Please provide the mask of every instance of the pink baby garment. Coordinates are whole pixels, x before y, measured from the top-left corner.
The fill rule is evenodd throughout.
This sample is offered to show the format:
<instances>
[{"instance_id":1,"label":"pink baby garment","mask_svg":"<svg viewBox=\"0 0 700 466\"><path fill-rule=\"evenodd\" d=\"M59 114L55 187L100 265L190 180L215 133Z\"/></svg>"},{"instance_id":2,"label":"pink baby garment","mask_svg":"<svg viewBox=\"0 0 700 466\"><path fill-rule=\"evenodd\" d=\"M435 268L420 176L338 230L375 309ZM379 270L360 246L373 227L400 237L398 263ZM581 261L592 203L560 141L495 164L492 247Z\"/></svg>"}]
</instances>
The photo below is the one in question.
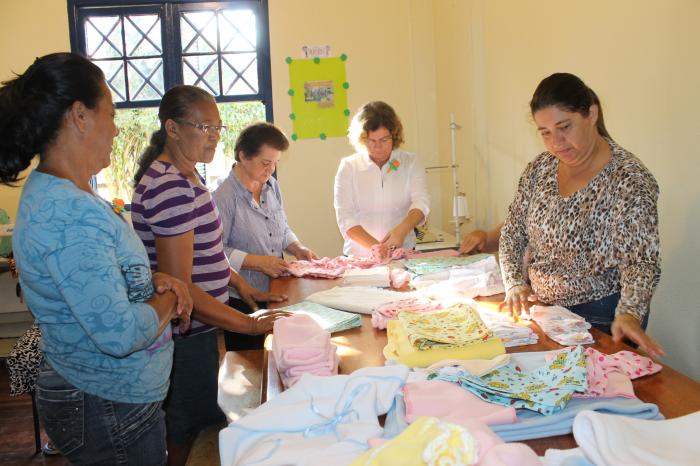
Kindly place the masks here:
<instances>
[{"instance_id":1,"label":"pink baby garment","mask_svg":"<svg viewBox=\"0 0 700 466\"><path fill-rule=\"evenodd\" d=\"M398 313L402 311L407 310L418 312L428 312L438 310L442 310L444 307L442 303L425 298L414 298L404 299L386 303L379 306L372 312L372 324L374 328L381 329L386 329L388 320L392 320L397 319Z\"/></svg>"},{"instance_id":2,"label":"pink baby garment","mask_svg":"<svg viewBox=\"0 0 700 466\"><path fill-rule=\"evenodd\" d=\"M582 398L599 397L624 397L631 398L635 397L631 380L647 375L655 374L662 369L661 365L654 363L651 359L629 351L622 351L609 355L600 352L592 348L585 348L586 360L588 389L583 393L575 393L574 397Z\"/></svg>"},{"instance_id":3,"label":"pink baby garment","mask_svg":"<svg viewBox=\"0 0 700 466\"><path fill-rule=\"evenodd\" d=\"M440 380L428 380L408 383L404 384L403 391L406 408L406 420L410 423L420 416L432 416L444 421L466 426L466 420L478 420L488 425L511 424L516 421L516 412L514 408L489 403L482 400L472 393L456 384Z\"/></svg>"},{"instance_id":4,"label":"pink baby garment","mask_svg":"<svg viewBox=\"0 0 700 466\"><path fill-rule=\"evenodd\" d=\"M330 343L330 333L324 331L313 318L305 314L296 314L276 321L273 328L274 332L272 344L272 349L282 381L285 387L291 387L305 373L312 373L316 375L330 375L337 374L338 364L337 347Z\"/></svg>"}]
</instances>

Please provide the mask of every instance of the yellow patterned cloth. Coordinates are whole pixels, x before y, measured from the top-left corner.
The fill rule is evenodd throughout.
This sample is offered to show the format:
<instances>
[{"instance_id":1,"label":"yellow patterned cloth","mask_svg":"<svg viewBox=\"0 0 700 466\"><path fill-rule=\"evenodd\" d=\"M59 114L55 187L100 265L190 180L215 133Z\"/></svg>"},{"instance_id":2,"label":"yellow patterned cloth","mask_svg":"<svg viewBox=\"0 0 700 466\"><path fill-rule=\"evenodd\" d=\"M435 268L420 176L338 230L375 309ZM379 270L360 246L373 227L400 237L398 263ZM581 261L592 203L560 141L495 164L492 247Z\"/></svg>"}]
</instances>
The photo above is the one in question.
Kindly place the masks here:
<instances>
[{"instance_id":1,"label":"yellow patterned cloth","mask_svg":"<svg viewBox=\"0 0 700 466\"><path fill-rule=\"evenodd\" d=\"M494 337L493 332L486 327L476 310L463 303L458 303L448 308L437 311L425 312L403 311L398 314L398 319L401 323L410 342L418 349L425 350L432 348L452 348L461 347L483 342Z\"/></svg>"},{"instance_id":2,"label":"yellow patterned cloth","mask_svg":"<svg viewBox=\"0 0 700 466\"><path fill-rule=\"evenodd\" d=\"M356 459L350 466L386 466L390 465L413 466L440 466L444 465L457 466L464 466L476 464L479 451L479 445L476 439L462 426L441 421L433 417L420 417L394 439L377 447L372 448Z\"/></svg>"},{"instance_id":3,"label":"yellow patterned cloth","mask_svg":"<svg viewBox=\"0 0 700 466\"><path fill-rule=\"evenodd\" d=\"M431 348L421 351L411 344L399 320L389 320L387 330L387 336L388 342L383 351L384 356L388 359L394 359L410 367L426 367L436 362L447 359L491 359L506 352L502 342L497 336L480 343L476 343L466 346L451 348Z\"/></svg>"}]
</instances>

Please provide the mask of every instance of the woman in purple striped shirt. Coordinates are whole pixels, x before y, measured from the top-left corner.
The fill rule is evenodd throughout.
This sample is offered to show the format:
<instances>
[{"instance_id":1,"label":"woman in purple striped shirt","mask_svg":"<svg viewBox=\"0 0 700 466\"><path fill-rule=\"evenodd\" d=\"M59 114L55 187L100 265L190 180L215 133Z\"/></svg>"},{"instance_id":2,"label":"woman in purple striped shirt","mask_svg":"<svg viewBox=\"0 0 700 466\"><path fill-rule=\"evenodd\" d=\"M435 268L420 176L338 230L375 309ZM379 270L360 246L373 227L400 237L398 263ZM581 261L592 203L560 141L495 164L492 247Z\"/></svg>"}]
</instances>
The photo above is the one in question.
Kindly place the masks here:
<instances>
[{"instance_id":1,"label":"woman in purple striped shirt","mask_svg":"<svg viewBox=\"0 0 700 466\"><path fill-rule=\"evenodd\" d=\"M246 334L261 334L271 330L275 319L288 314L278 311L258 311L248 316L228 306L228 286L235 287L243 300L253 305L257 301L283 301L285 296L263 292L254 288L231 268L223 249L221 220L211 195L195 167L195 163L209 163L213 158L223 127L214 98L204 90L193 86L175 86L164 95L159 108L160 129L152 135L151 144L140 158L135 180L137 184L132 201L132 218L134 227L147 249L152 269L168 273L188 283L194 303L191 329L185 336L174 331L175 350L170 393L165 401L169 464L185 464L194 438L204 427L225 420L217 405L217 376L219 357L215 327Z\"/></svg>"}]
</instances>

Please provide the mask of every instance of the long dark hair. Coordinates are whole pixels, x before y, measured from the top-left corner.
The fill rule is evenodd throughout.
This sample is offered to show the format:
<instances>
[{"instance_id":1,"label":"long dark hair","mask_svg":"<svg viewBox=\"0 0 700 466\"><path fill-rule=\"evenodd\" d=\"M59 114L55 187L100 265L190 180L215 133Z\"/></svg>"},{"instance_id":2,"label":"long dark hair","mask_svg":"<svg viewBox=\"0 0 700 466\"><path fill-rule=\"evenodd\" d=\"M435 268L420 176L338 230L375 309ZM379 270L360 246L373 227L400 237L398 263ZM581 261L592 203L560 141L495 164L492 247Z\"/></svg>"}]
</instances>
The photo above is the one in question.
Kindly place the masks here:
<instances>
[{"instance_id":1,"label":"long dark hair","mask_svg":"<svg viewBox=\"0 0 700 466\"><path fill-rule=\"evenodd\" d=\"M158 114L160 124L160 128L151 135L150 143L138 160L138 167L134 177L134 186L138 185L141 179L150 166L153 161L163 152L167 137L167 133L165 127L165 123L168 119L177 120L186 120L191 113L193 105L204 100L214 101L213 96L204 90L198 87L189 85L180 85L172 88L166 92L161 101Z\"/></svg>"},{"instance_id":2,"label":"long dark hair","mask_svg":"<svg viewBox=\"0 0 700 466\"><path fill-rule=\"evenodd\" d=\"M604 124L603 112L598 95L578 77L569 73L555 73L542 80L537 87L530 102L530 108L533 115L537 111L546 107L555 106L566 111L578 113L585 117L589 116L591 105L597 105L598 109L597 130L601 136L611 138Z\"/></svg>"},{"instance_id":3,"label":"long dark hair","mask_svg":"<svg viewBox=\"0 0 700 466\"><path fill-rule=\"evenodd\" d=\"M21 172L27 168L36 154L42 154L55 139L63 121L64 115L74 102L79 101L91 109L95 108L103 92L104 75L100 68L82 56L71 53L54 53L36 59L25 72L13 79L3 82L0 88L0 183L13 186Z\"/></svg>"}]
</instances>

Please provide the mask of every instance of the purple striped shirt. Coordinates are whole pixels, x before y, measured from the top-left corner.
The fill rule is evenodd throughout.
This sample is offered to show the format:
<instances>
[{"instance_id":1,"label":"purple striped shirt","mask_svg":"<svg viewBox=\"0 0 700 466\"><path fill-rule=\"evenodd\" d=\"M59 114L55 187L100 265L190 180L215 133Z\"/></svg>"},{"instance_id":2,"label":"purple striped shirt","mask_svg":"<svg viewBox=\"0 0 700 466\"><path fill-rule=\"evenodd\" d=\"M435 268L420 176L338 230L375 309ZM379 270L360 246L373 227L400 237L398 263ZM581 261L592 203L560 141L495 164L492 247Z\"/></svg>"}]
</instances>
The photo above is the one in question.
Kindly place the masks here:
<instances>
[{"instance_id":1,"label":"purple striped shirt","mask_svg":"<svg viewBox=\"0 0 700 466\"><path fill-rule=\"evenodd\" d=\"M157 271L157 261L155 243L155 236L163 237L176 236L194 230L192 282L221 302L226 303L228 299L228 285L230 278L230 266L223 249L221 220L216 206L208 189L192 183L173 165L167 162L155 160L146 172L135 190L131 206L133 227L146 248L152 269ZM197 333L212 327L193 319L191 333ZM172 330L177 334L177 326Z\"/></svg>"}]
</instances>

